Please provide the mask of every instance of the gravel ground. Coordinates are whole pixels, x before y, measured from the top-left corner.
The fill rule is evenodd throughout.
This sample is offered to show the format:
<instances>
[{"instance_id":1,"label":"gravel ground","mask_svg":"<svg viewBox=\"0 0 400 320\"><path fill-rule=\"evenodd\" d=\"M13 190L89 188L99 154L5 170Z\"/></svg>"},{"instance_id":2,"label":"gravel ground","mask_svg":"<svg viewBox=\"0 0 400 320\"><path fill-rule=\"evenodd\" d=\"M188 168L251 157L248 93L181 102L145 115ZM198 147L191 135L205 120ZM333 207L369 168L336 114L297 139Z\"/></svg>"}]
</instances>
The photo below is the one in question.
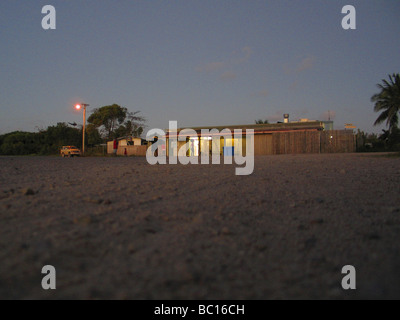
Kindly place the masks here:
<instances>
[{"instance_id":1,"label":"gravel ground","mask_svg":"<svg viewBox=\"0 0 400 320\"><path fill-rule=\"evenodd\" d=\"M0 157L0 299L329 299L400 298L400 158L360 154L256 156L254 173L248 177L234 175L235 165L148 165L145 158L82 158L64 159L56 157ZM41 288L42 266L50 264L57 269L57 289L45 291ZM343 265L354 265L357 271L357 289L345 291L341 286Z\"/></svg>"}]
</instances>

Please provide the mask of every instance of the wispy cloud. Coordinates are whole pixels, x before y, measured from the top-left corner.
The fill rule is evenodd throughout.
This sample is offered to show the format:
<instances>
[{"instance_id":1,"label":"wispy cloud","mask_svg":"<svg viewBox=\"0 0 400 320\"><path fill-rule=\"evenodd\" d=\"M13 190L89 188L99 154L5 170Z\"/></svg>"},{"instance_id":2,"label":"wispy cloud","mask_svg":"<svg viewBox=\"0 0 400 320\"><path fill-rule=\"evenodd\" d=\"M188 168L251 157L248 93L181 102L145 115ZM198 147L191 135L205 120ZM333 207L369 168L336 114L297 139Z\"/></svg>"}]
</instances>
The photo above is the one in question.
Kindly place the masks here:
<instances>
[{"instance_id":1,"label":"wispy cloud","mask_svg":"<svg viewBox=\"0 0 400 320\"><path fill-rule=\"evenodd\" d=\"M250 58L253 53L253 49L251 47L247 46L242 48L242 52L246 54L245 55L244 59L247 60Z\"/></svg>"},{"instance_id":2,"label":"wispy cloud","mask_svg":"<svg viewBox=\"0 0 400 320\"><path fill-rule=\"evenodd\" d=\"M219 80L226 81L232 80L237 78L237 73L228 69L234 69L237 66L246 62L250 59L253 54L253 50L250 46L246 46L242 48L241 47L240 51L235 51L232 53L230 58L222 59L221 61L217 61L205 63L196 67L195 70L200 73L213 73L220 72Z\"/></svg>"},{"instance_id":3,"label":"wispy cloud","mask_svg":"<svg viewBox=\"0 0 400 320\"><path fill-rule=\"evenodd\" d=\"M298 85L298 81L294 81L293 84L292 82L289 88L291 90L296 90L299 84Z\"/></svg>"},{"instance_id":4,"label":"wispy cloud","mask_svg":"<svg viewBox=\"0 0 400 320\"><path fill-rule=\"evenodd\" d=\"M304 58L293 66L294 65L290 66L289 64L285 64L283 67L285 73L288 74L297 74L312 68L315 64L315 57L313 56L309 56Z\"/></svg>"},{"instance_id":5,"label":"wispy cloud","mask_svg":"<svg viewBox=\"0 0 400 320\"><path fill-rule=\"evenodd\" d=\"M211 63L206 63L200 66L196 67L196 71L199 72L203 72L208 73L216 71L224 67L226 63L222 62L209 62Z\"/></svg>"},{"instance_id":6,"label":"wispy cloud","mask_svg":"<svg viewBox=\"0 0 400 320\"><path fill-rule=\"evenodd\" d=\"M299 72L297 73L304 71L313 67L315 59L314 57L306 57L298 64L296 68L296 72Z\"/></svg>"},{"instance_id":7,"label":"wispy cloud","mask_svg":"<svg viewBox=\"0 0 400 320\"><path fill-rule=\"evenodd\" d=\"M237 77L235 73L230 71L227 71L223 73L220 77L220 79L224 81L228 81L236 79L236 77Z\"/></svg>"},{"instance_id":8,"label":"wispy cloud","mask_svg":"<svg viewBox=\"0 0 400 320\"><path fill-rule=\"evenodd\" d=\"M233 57L230 61L231 64L240 64L246 62L250 59L253 54L253 50L251 47L247 46L246 46L242 48L239 53L236 51L233 52Z\"/></svg>"},{"instance_id":9,"label":"wispy cloud","mask_svg":"<svg viewBox=\"0 0 400 320\"><path fill-rule=\"evenodd\" d=\"M269 95L269 91L266 89L260 91L254 92L253 96L260 97L267 97Z\"/></svg>"}]
</instances>

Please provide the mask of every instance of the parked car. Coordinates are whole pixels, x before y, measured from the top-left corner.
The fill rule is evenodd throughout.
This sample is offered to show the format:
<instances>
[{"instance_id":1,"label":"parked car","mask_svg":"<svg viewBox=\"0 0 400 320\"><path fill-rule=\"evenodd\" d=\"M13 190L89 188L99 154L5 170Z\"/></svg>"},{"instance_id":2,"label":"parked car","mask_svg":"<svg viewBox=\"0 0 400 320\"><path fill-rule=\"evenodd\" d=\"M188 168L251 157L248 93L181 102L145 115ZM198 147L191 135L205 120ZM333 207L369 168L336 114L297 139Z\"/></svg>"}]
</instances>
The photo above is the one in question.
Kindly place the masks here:
<instances>
[{"instance_id":1,"label":"parked car","mask_svg":"<svg viewBox=\"0 0 400 320\"><path fill-rule=\"evenodd\" d=\"M61 152L60 152L62 157L69 157L80 156L81 154L80 150L77 147L73 146L64 146L61 148Z\"/></svg>"}]
</instances>

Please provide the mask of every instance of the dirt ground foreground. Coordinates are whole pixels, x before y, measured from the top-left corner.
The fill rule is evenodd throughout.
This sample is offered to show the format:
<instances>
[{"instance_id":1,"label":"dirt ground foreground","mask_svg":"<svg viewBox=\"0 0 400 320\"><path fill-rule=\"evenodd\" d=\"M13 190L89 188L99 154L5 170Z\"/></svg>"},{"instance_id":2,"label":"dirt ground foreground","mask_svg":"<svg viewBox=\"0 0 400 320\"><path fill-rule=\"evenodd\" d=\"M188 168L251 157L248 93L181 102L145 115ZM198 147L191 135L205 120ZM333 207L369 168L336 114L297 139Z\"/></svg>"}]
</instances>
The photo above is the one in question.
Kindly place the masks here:
<instances>
[{"instance_id":1,"label":"dirt ground foreground","mask_svg":"<svg viewBox=\"0 0 400 320\"><path fill-rule=\"evenodd\" d=\"M254 173L249 176L235 176L235 165L149 165L144 158L120 158L0 157L0 299L317 299L400 298L400 158L361 154L256 156ZM41 286L43 265L54 265L57 273L57 289L45 291ZM343 290L341 269L345 264L356 267L357 290Z\"/></svg>"}]
</instances>

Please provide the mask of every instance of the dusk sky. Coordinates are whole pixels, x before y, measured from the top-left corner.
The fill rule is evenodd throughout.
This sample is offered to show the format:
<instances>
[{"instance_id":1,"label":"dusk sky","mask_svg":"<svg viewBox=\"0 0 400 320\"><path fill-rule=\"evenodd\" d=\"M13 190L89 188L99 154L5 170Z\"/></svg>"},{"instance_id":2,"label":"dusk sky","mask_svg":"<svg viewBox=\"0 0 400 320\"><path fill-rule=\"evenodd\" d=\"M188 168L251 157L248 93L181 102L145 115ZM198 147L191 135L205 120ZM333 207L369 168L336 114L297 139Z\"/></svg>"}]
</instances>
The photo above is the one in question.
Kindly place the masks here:
<instances>
[{"instance_id":1,"label":"dusk sky","mask_svg":"<svg viewBox=\"0 0 400 320\"><path fill-rule=\"evenodd\" d=\"M359 1L319 0L287 1L277 0L261 1L211 0L181 1L89 0L71 1L2 0L0 4L0 134L16 130L35 131L60 122L76 122L82 125L82 114L72 108L76 102L90 103L88 117L91 109L115 103L134 111L140 110L147 119L148 128L168 128L168 120L177 120L179 127L249 124L260 118L274 122L283 120L283 113L289 113L291 121L301 118L327 120L329 109L336 129L342 129L345 123L352 123L362 130L369 132L380 132L384 126L373 127L376 117L370 97L379 90L375 86L390 74L400 72L400 0L365 0ZM43 30L41 24L43 16L41 12L43 5L53 5L56 10L56 30ZM356 8L356 30L342 30L342 7L350 4Z\"/></svg>"}]
</instances>

